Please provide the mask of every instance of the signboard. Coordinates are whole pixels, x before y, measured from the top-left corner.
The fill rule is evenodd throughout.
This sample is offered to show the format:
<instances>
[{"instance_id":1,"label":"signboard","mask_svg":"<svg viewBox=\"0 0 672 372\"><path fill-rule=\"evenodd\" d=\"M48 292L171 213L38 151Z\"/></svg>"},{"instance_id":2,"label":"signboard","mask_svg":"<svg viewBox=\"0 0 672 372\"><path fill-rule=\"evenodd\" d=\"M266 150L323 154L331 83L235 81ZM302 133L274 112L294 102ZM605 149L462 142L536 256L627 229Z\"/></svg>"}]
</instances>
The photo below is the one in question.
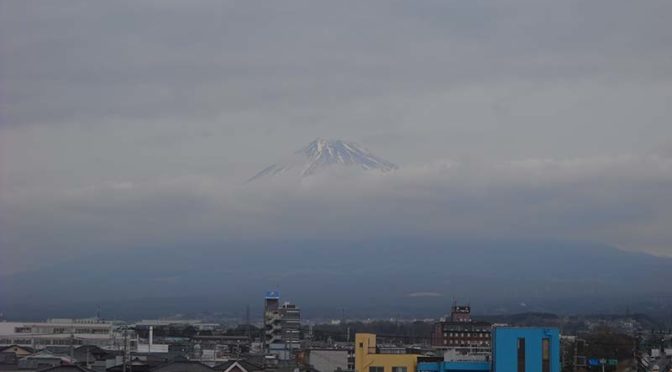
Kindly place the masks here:
<instances>
[{"instance_id":1,"label":"signboard","mask_svg":"<svg viewBox=\"0 0 672 372\"><path fill-rule=\"evenodd\" d=\"M599 366L603 365L616 366L618 365L618 360L616 359L605 359L591 358L587 360L588 367L589 366Z\"/></svg>"},{"instance_id":2,"label":"signboard","mask_svg":"<svg viewBox=\"0 0 672 372\"><path fill-rule=\"evenodd\" d=\"M280 298L279 291L275 290L277 291L267 291L266 294L265 298L268 299L278 299Z\"/></svg>"}]
</instances>

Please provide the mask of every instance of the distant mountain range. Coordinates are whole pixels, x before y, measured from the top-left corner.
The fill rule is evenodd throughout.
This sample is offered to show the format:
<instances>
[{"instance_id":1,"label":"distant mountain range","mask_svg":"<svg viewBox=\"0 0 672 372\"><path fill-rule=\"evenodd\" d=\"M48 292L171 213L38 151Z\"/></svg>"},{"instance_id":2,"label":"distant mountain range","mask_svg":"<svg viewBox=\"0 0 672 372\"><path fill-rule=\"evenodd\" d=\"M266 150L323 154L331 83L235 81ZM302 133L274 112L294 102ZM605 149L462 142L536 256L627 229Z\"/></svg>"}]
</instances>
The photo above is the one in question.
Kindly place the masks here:
<instances>
[{"instance_id":1,"label":"distant mountain range","mask_svg":"<svg viewBox=\"0 0 672 372\"><path fill-rule=\"evenodd\" d=\"M289 173L298 177L307 177L328 170L338 168L356 168L369 171L389 172L398 168L396 165L373 154L356 143L340 140L334 140L318 138L282 161L265 168L247 181L252 181L266 177Z\"/></svg>"},{"instance_id":2,"label":"distant mountain range","mask_svg":"<svg viewBox=\"0 0 672 372\"><path fill-rule=\"evenodd\" d=\"M672 310L672 259L618 250L607 246L576 242L508 240L481 240L427 239L410 237L361 240L311 240L229 241L206 245L190 244L128 250L112 250L9 276L0 275L0 311L9 319L84 316L94 314L99 303L107 317L137 318L163 316L177 313L220 312L242 317L246 304L252 305L253 314L260 314L263 295L268 289L279 289L283 299L298 303L305 312L305 318L341 318L343 308L349 317L438 317L445 313L454 300L471 303L475 312L482 314L508 314L525 312L592 313L623 313L627 310L668 316Z\"/></svg>"}]
</instances>

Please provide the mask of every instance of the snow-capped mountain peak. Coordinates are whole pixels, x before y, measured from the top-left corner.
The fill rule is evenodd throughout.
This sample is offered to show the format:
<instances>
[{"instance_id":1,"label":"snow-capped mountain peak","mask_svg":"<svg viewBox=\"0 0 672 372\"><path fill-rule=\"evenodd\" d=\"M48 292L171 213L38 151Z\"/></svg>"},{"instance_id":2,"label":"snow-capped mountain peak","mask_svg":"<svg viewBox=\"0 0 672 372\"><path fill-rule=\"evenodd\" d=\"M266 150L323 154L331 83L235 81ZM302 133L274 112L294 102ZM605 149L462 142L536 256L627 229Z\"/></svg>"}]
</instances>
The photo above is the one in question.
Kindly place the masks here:
<instances>
[{"instance_id":1,"label":"snow-capped mountain peak","mask_svg":"<svg viewBox=\"0 0 672 372\"><path fill-rule=\"evenodd\" d=\"M327 169L337 167L357 167L364 170L374 170L382 172L388 172L397 169L397 165L376 156L367 150L355 143L341 140L333 140L318 138L313 141L303 148L295 152L292 157L285 162L272 165L262 170L249 180L250 181L266 176L275 175L291 171L298 172L299 177L306 177Z\"/></svg>"}]
</instances>

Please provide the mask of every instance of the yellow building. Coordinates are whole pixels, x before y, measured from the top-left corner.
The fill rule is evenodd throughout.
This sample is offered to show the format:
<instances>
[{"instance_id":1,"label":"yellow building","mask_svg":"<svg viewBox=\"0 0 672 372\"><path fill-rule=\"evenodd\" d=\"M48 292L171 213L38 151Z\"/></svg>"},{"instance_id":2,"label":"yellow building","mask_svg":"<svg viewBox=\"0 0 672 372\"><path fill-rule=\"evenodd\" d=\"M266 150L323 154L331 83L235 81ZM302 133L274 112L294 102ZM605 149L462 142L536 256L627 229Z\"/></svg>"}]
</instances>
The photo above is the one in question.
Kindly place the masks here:
<instances>
[{"instance_id":1,"label":"yellow building","mask_svg":"<svg viewBox=\"0 0 672 372\"><path fill-rule=\"evenodd\" d=\"M414 354L386 353L380 353L377 347L375 334L357 333L355 339L355 372L415 372L416 370L418 355Z\"/></svg>"}]
</instances>

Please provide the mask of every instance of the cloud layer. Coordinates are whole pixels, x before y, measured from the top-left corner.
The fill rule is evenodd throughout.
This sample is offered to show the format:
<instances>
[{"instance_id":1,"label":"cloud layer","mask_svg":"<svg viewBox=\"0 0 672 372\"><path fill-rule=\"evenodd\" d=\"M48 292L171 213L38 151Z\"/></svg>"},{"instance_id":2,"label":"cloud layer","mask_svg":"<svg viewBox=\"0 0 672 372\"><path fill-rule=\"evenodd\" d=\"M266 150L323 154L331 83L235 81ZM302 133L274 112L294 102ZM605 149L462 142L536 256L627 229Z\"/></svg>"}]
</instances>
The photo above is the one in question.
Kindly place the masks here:
<instances>
[{"instance_id":1,"label":"cloud layer","mask_svg":"<svg viewBox=\"0 0 672 372\"><path fill-rule=\"evenodd\" d=\"M273 237L363 237L385 235L539 237L595 240L628 249L671 255L670 166L672 135L672 27L666 17L672 10L670 1L566 1L549 4L520 0L500 4L475 1L372 2L343 5L299 1L222 3L164 1L55 4L7 1L0 4L0 232L4 272L13 272L54 260L66 260L89 252L177 242L192 243L225 238L258 239ZM343 138L361 142L377 154L402 166L398 172L383 177L355 174L322 175L297 184L293 179L243 187L243 181L274 160L317 137Z\"/></svg>"},{"instance_id":2,"label":"cloud layer","mask_svg":"<svg viewBox=\"0 0 672 372\"><path fill-rule=\"evenodd\" d=\"M180 244L201 244L216 240L327 239L365 239L379 237L419 237L444 238L467 237L519 239L556 239L598 241L628 249L671 256L669 226L671 221L672 158L653 154L645 156L628 156L560 160L534 159L511 162L471 162L445 161L423 166L408 166L390 174L351 172L324 173L304 179L275 177L248 184L205 175L156 180L132 180L88 185L75 188L20 189L3 193L0 206L3 210L2 228L3 246L16 248L9 255L10 268L28 267L38 253L50 259L101 250Z\"/></svg>"}]
</instances>

